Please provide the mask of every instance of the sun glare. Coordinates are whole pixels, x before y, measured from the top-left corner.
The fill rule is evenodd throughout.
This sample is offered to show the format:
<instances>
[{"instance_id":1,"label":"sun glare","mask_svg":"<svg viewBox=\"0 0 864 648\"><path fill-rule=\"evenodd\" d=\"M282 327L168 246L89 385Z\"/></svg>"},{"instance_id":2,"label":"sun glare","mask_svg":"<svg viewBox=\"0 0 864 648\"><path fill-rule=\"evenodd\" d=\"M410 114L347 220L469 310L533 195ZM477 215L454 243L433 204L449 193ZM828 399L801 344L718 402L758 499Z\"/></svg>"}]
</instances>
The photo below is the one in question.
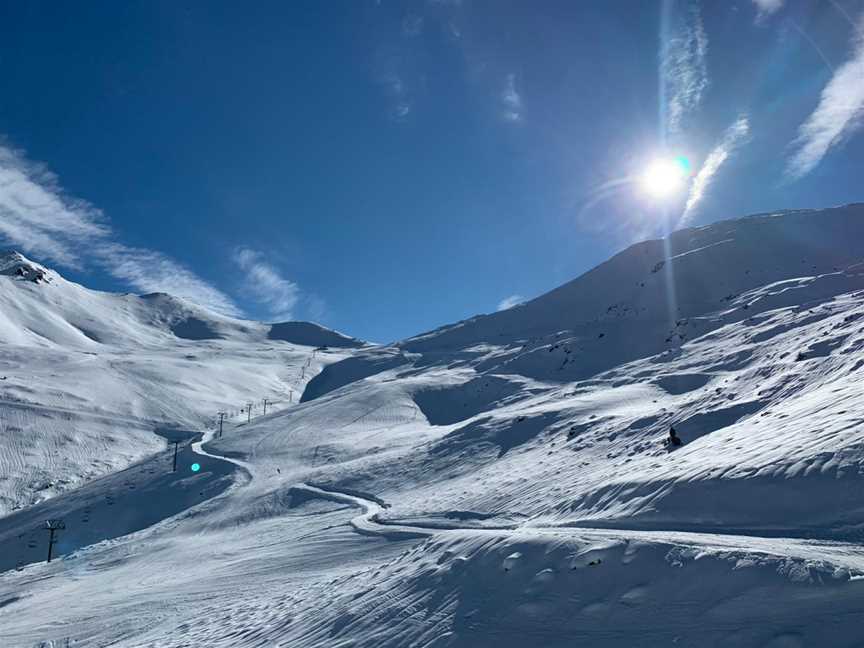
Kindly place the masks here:
<instances>
[{"instance_id":1,"label":"sun glare","mask_svg":"<svg viewBox=\"0 0 864 648\"><path fill-rule=\"evenodd\" d=\"M690 173L690 166L688 160L682 156L674 158L659 158L650 163L641 176L641 186L644 192L653 197L659 199L667 198L678 192L683 188Z\"/></svg>"}]
</instances>

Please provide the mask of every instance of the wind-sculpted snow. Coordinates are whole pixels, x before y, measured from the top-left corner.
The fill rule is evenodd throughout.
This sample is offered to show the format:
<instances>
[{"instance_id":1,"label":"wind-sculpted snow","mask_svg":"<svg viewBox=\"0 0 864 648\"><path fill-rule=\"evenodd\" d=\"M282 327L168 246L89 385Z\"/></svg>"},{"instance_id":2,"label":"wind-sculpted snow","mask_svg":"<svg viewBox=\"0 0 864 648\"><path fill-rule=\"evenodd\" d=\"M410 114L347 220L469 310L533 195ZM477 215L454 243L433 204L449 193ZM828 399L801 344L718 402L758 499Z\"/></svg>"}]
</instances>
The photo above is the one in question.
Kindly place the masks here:
<instances>
[{"instance_id":1,"label":"wind-sculpted snow","mask_svg":"<svg viewBox=\"0 0 864 648\"><path fill-rule=\"evenodd\" d=\"M351 645L356 646L493 647L550 646L649 647L667 645L698 646L855 646L861 634L856 625L856 600L864 590L861 580L849 580L861 567L843 567L807 550L782 543L747 548L735 539L663 536L515 533L473 531L443 535L420 544L379 569L341 578L326 594L329 604L325 613L294 597L284 606L296 621L279 633L293 646ZM255 639L266 640L269 636L262 622Z\"/></svg>"},{"instance_id":2,"label":"wind-sculpted snow","mask_svg":"<svg viewBox=\"0 0 864 648\"><path fill-rule=\"evenodd\" d=\"M81 297L112 304L97 322L83 320L62 277L34 284L15 274L0 277L5 322L27 322L26 330L0 326L0 335L20 342L0 353L0 415L9 432L0 446L21 510L0 520L0 555L27 556L44 549L45 532L33 526L45 515L66 517L72 549L48 566L31 561L0 576L0 643L14 647L80 645L161 648L195 645L238 648L267 646L464 648L542 646L725 646L763 648L864 645L860 616L864 577L864 400L864 205L762 216L676 232L669 240L640 243L565 286L507 311L468 320L388 347L308 344L269 339L275 326L221 319L165 295ZM207 475L179 478L138 468L165 463L164 447L147 432L170 422L186 430L209 428L208 442L193 449ZM103 442L110 461L79 477L87 486L53 483L38 495L22 466L79 464ZM257 394L284 394L276 406L249 422L235 410L217 438L209 412ZM197 317L220 339L177 339L170 327ZM144 327L136 342L123 348L115 324L123 319ZM111 521L102 534L79 529L85 502L91 518ZM673 425L684 444L671 450L664 441ZM96 495L123 491L110 506ZM40 309L63 316L36 321ZM132 473L135 487L117 488Z\"/></svg>"}]
</instances>

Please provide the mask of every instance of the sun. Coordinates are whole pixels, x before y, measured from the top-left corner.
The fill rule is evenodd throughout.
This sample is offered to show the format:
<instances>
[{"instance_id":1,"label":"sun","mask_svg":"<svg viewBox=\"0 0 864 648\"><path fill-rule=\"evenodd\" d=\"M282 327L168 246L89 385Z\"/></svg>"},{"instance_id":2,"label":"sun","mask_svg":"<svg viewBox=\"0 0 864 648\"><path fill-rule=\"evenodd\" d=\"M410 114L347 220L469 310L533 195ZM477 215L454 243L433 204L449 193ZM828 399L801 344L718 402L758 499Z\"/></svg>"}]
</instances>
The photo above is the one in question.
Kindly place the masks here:
<instances>
[{"instance_id":1,"label":"sun","mask_svg":"<svg viewBox=\"0 0 864 648\"><path fill-rule=\"evenodd\" d=\"M650 196L656 199L663 199L671 197L683 189L690 174L689 163L685 157L680 156L675 158L658 158L652 161L646 168L640 178L640 184L643 191Z\"/></svg>"}]
</instances>

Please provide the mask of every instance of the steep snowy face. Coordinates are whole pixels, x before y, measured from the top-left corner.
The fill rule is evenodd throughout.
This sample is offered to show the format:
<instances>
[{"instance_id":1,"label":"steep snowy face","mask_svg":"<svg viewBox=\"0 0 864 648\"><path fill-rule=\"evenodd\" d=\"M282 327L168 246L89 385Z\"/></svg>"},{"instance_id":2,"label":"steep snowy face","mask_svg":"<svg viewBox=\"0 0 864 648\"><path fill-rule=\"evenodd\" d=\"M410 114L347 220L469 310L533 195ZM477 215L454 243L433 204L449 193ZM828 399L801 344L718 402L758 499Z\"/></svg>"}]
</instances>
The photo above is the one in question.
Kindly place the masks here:
<instances>
[{"instance_id":1,"label":"steep snowy face","mask_svg":"<svg viewBox=\"0 0 864 648\"><path fill-rule=\"evenodd\" d=\"M802 303L807 299L824 299L862 286L859 264L864 260L864 203L839 208L761 215L678 231L665 240L639 242L573 281L527 303L499 313L480 316L409 339L399 346L408 351L421 352L465 350L491 344L500 350L493 361L512 372L537 377L547 363L535 355L550 352L560 359L559 370L542 378L569 380L584 378L626 362L679 346L686 340L779 306Z\"/></svg>"}]
</instances>

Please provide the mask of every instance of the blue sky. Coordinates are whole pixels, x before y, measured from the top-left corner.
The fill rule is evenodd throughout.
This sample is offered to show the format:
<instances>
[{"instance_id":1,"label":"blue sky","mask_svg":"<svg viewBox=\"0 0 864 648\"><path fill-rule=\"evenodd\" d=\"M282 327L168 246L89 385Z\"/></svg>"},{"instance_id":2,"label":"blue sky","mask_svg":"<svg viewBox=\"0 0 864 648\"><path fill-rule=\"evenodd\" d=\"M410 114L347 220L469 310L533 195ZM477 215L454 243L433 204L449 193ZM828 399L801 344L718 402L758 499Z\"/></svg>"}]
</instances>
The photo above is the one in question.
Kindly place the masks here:
<instances>
[{"instance_id":1,"label":"blue sky","mask_svg":"<svg viewBox=\"0 0 864 648\"><path fill-rule=\"evenodd\" d=\"M0 4L0 233L7 244L91 287L112 290L173 292L230 314L260 319L312 319L368 340L390 341L539 295L580 274L630 243L678 226L785 208L821 207L864 200L860 170L864 167L864 0L614 1L417 0L412 2L373 1L56 3L34 2ZM646 189L644 178L654 159L686 156L692 172L661 198Z\"/></svg>"}]
</instances>

